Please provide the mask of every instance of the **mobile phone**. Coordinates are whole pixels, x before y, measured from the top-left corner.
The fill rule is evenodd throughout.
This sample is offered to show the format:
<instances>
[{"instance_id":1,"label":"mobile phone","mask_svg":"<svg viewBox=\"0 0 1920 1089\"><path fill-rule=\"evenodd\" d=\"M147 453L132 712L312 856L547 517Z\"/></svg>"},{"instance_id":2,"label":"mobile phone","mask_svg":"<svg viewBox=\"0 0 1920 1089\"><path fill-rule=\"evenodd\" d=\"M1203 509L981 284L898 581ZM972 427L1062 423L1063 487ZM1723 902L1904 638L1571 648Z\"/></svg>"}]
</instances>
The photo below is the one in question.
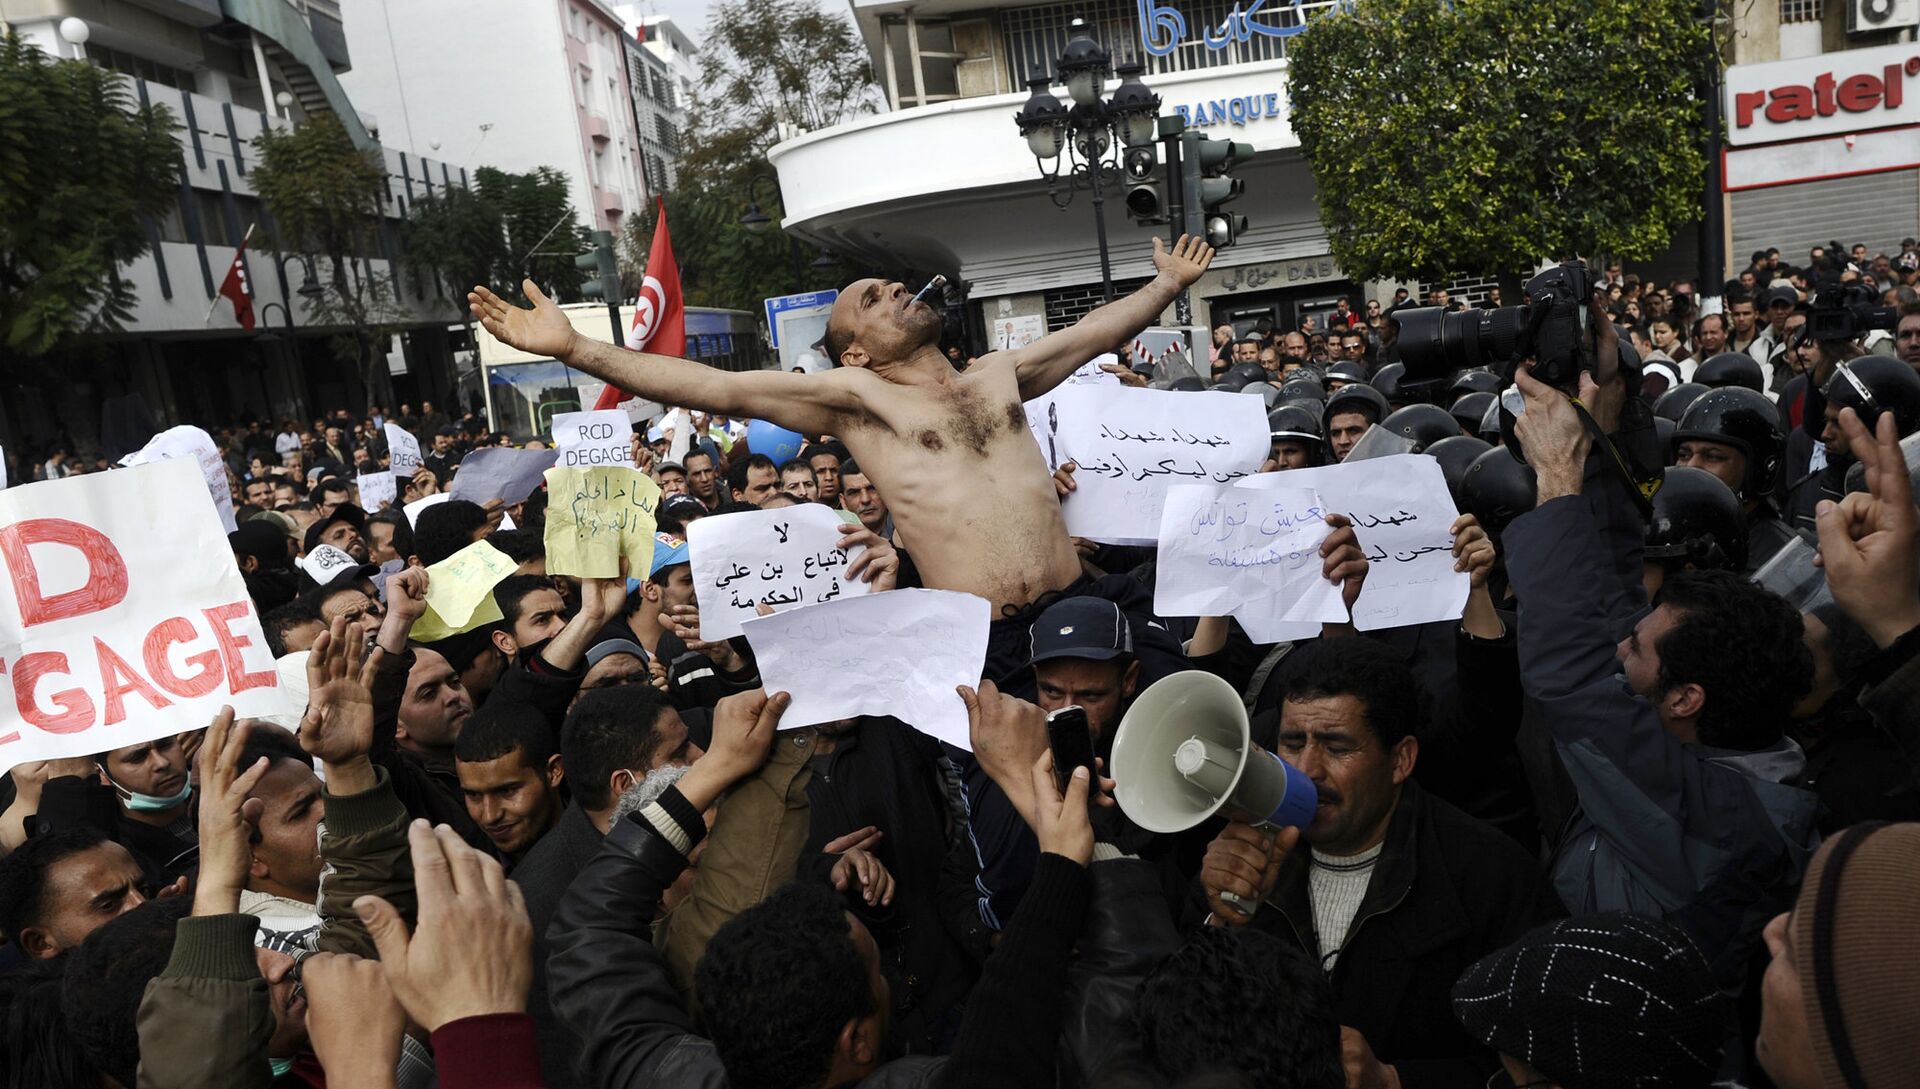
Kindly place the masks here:
<instances>
[{"instance_id":1,"label":"mobile phone","mask_svg":"<svg viewBox=\"0 0 1920 1089\"><path fill-rule=\"evenodd\" d=\"M1071 705L1049 713L1046 720L1048 739L1053 758L1057 786L1064 796L1075 767L1087 767L1090 776L1096 774L1094 751L1086 711L1078 705Z\"/></svg>"}]
</instances>

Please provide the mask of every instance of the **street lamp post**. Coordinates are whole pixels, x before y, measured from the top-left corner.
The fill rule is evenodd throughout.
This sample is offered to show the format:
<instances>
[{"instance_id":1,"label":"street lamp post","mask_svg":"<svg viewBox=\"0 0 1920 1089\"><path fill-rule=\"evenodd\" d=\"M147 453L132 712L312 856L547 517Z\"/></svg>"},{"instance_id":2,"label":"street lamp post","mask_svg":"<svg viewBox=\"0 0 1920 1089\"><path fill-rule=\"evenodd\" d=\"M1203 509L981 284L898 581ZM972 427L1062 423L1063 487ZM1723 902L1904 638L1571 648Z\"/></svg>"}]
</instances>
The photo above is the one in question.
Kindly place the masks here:
<instances>
[{"instance_id":1,"label":"street lamp post","mask_svg":"<svg viewBox=\"0 0 1920 1089\"><path fill-rule=\"evenodd\" d=\"M739 219L740 224L755 234L762 234L773 225L773 219L763 212L756 196L760 183L765 182L773 185L775 198L781 199L777 182L767 174L755 174L751 180L749 188L749 208ZM788 240L793 280L793 292L803 291L805 284L798 241L789 235Z\"/></svg>"},{"instance_id":2,"label":"street lamp post","mask_svg":"<svg viewBox=\"0 0 1920 1089\"><path fill-rule=\"evenodd\" d=\"M1113 67L1109 52L1097 42L1083 19L1072 21L1069 41L1051 74L1037 64L1027 84L1032 94L1014 119L1047 184L1049 199L1061 210L1069 206L1077 189L1090 191L1100 260L1104 301L1112 302L1114 294L1104 211L1104 189L1121 181L1121 154L1153 154L1160 100L1140 79L1145 67L1135 60ZM1108 99L1101 98L1106 78L1115 71L1123 80ZM1054 82L1065 84L1072 106L1065 104L1049 90ZM1063 193L1059 180L1064 169L1068 181Z\"/></svg>"}]
</instances>

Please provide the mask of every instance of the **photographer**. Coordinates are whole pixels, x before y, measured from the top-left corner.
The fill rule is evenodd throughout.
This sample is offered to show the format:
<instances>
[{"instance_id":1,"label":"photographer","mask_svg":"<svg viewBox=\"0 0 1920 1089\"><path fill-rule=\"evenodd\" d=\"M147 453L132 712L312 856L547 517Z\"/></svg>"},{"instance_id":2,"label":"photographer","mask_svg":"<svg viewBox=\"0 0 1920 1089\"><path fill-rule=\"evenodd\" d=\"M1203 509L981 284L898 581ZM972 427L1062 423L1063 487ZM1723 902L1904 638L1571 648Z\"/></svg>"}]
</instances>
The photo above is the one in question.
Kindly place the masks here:
<instances>
[{"instance_id":1,"label":"photographer","mask_svg":"<svg viewBox=\"0 0 1920 1089\"><path fill-rule=\"evenodd\" d=\"M1514 430L1538 476L1537 505L1506 529L1510 579L1521 604L1518 635L1522 686L1540 709L1577 794L1576 811L1551 863L1556 890L1574 914L1624 910L1660 917L1684 929L1709 954L1721 985L1736 988L1746 976L1748 954L1766 918L1786 903L1815 843L1816 796L1788 784L1801 773L1805 759L1782 735L1785 712L1808 688L1812 671L1798 616L1785 602L1730 572L1690 572L1670 578L1650 613L1642 586L1644 526L1607 454L1590 459L1594 441L1573 400L1522 368L1515 378L1527 401ZM1603 433L1614 433L1625 397L1613 326L1597 320L1598 374L1579 373L1579 397Z\"/></svg>"}]
</instances>

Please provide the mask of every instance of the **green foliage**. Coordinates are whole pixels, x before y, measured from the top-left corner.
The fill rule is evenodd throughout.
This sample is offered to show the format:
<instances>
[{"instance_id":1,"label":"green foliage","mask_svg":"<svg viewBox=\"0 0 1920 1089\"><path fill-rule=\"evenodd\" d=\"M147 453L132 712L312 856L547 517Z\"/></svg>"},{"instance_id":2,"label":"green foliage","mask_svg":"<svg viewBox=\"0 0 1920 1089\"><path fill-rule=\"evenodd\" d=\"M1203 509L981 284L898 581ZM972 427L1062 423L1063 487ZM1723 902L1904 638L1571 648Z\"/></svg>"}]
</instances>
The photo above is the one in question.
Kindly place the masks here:
<instances>
[{"instance_id":1,"label":"green foliage","mask_svg":"<svg viewBox=\"0 0 1920 1089\"><path fill-rule=\"evenodd\" d=\"M253 141L259 158L250 180L275 222L275 249L317 255L322 295L306 302L309 324L339 328L331 343L337 358L356 366L368 401L381 399L387 376L385 352L388 339L402 329L409 313L397 296L389 275L374 272L367 259L381 254L379 232L384 212L386 169L375 152L358 149L342 125L330 115L320 115L291 130L267 129Z\"/></svg>"},{"instance_id":2,"label":"green foliage","mask_svg":"<svg viewBox=\"0 0 1920 1089\"><path fill-rule=\"evenodd\" d=\"M415 203L408 225L409 253L436 268L450 298L461 300L472 286L480 283L524 303L520 279L530 276L550 294L563 301L577 299L586 275L573 264L573 257L589 248L588 233L569 202L567 174L544 166L522 175L484 167L475 172L473 189L451 188Z\"/></svg>"},{"instance_id":3,"label":"green foliage","mask_svg":"<svg viewBox=\"0 0 1920 1089\"><path fill-rule=\"evenodd\" d=\"M758 313L764 298L845 285L854 275L838 261L825 271L811 267L820 252L810 244L800 244L797 276L789 238L774 225L759 234L748 230L739 221L749 204L745 187L723 185L683 186L665 197L669 228L687 305L742 309ZM623 266L631 270L626 277L629 297L636 291L649 254L656 218L651 212L629 214L618 247ZM777 209L762 208L777 219Z\"/></svg>"},{"instance_id":4,"label":"green foliage","mask_svg":"<svg viewBox=\"0 0 1920 1089\"><path fill-rule=\"evenodd\" d=\"M1432 277L1458 271L1502 274L1570 253L1644 260L1668 245L1675 227L1698 218L1703 184L1699 92L1713 52L1694 0L1593 0L1571 9L1512 0L1355 0L1350 10L1318 17L1289 45L1291 121L1316 181L1319 205L1335 258L1354 279Z\"/></svg>"},{"instance_id":5,"label":"green foliage","mask_svg":"<svg viewBox=\"0 0 1920 1089\"><path fill-rule=\"evenodd\" d=\"M163 107L137 108L116 75L87 63L53 59L13 34L0 43L0 345L26 356L45 354L68 337L119 330L131 318L137 294L117 270L149 248L144 218L162 215L177 193L179 156L171 114Z\"/></svg>"}]
</instances>

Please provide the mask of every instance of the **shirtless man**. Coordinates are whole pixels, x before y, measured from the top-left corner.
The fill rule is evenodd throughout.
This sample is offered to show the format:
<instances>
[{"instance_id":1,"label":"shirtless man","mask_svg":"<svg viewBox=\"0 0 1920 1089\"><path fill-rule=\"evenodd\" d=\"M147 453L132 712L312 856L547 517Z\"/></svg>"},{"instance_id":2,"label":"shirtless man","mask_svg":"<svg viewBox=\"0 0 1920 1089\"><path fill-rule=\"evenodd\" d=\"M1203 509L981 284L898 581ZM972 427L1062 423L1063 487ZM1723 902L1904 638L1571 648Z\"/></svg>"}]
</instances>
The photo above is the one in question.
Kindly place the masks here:
<instances>
[{"instance_id":1,"label":"shirtless man","mask_svg":"<svg viewBox=\"0 0 1920 1089\"><path fill-rule=\"evenodd\" d=\"M675 358L638 353L576 335L566 317L529 281L522 285L534 309L517 308L481 286L469 294L470 309L494 337L532 354L554 358L640 396L733 417L763 419L806 435L832 434L842 440L884 497L927 587L972 593L990 601L996 614L985 675L997 681L1023 660L1033 605L1045 595L1070 589L1084 576L1066 529L1052 479L1026 425L1023 402L1051 390L1089 359L1123 345L1154 321L1180 291L1202 276L1214 254L1204 241L1183 236L1170 250L1156 237L1152 252L1158 275L1136 293L1095 310L1077 324L1020 349L991 353L958 374L937 347L943 318L900 283L864 278L841 292L829 317L823 344L838 368L810 376L781 371L727 372Z\"/></svg>"}]
</instances>

